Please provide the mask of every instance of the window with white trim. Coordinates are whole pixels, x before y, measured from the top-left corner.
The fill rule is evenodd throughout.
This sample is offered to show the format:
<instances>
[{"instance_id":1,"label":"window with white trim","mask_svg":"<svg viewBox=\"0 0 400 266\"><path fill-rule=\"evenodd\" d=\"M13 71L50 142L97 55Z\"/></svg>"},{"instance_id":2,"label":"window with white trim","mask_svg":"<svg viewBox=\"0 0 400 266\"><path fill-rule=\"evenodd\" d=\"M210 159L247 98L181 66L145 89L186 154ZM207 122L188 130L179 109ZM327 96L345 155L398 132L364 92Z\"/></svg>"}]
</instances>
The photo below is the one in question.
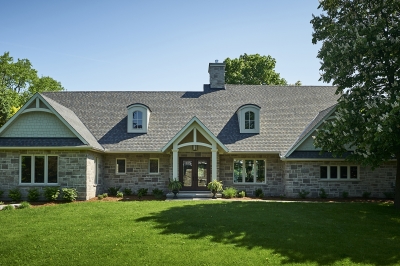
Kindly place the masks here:
<instances>
[{"instance_id":1,"label":"window with white trim","mask_svg":"<svg viewBox=\"0 0 400 266\"><path fill-rule=\"evenodd\" d=\"M147 133L148 129L150 116L151 113L150 108L143 104L137 103L128 106L127 109L128 114L127 115L127 132L130 133Z\"/></svg>"},{"instance_id":2,"label":"window with white trim","mask_svg":"<svg viewBox=\"0 0 400 266\"><path fill-rule=\"evenodd\" d=\"M116 161L116 174L125 174L126 172L126 159L124 158L117 158Z\"/></svg>"},{"instance_id":3,"label":"window with white trim","mask_svg":"<svg viewBox=\"0 0 400 266\"><path fill-rule=\"evenodd\" d=\"M52 155L21 155L20 166L20 184L58 184L58 156Z\"/></svg>"},{"instance_id":4,"label":"window with white trim","mask_svg":"<svg viewBox=\"0 0 400 266\"><path fill-rule=\"evenodd\" d=\"M320 166L320 179L333 180L338 180L355 179L359 179L359 167L357 166Z\"/></svg>"},{"instance_id":5,"label":"window with white trim","mask_svg":"<svg viewBox=\"0 0 400 266\"><path fill-rule=\"evenodd\" d=\"M263 159L234 159L233 168L234 169L233 174L234 183L245 183L249 184L254 183L254 184L259 183L266 183L266 161Z\"/></svg>"},{"instance_id":6,"label":"window with white trim","mask_svg":"<svg viewBox=\"0 0 400 266\"><path fill-rule=\"evenodd\" d=\"M158 174L159 172L159 159L155 158L151 158L149 161L149 173L152 174Z\"/></svg>"},{"instance_id":7,"label":"window with white trim","mask_svg":"<svg viewBox=\"0 0 400 266\"><path fill-rule=\"evenodd\" d=\"M237 111L239 126L240 133L260 133L260 107L256 105L252 104L247 104L242 106L237 110Z\"/></svg>"}]
</instances>

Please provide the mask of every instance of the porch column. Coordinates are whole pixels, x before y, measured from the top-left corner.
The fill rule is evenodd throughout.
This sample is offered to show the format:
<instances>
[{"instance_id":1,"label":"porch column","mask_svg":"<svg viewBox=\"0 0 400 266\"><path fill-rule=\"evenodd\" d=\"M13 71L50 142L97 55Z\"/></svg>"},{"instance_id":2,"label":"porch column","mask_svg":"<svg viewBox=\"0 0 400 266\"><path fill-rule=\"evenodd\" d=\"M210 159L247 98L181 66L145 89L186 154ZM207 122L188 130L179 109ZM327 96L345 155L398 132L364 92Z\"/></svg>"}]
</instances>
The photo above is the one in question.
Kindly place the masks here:
<instances>
[{"instance_id":1,"label":"porch column","mask_svg":"<svg viewBox=\"0 0 400 266\"><path fill-rule=\"evenodd\" d=\"M175 180L179 180L179 170L178 166L179 168L178 159L178 153L179 149L172 149L173 155L173 167L172 165L173 170L173 174L172 179Z\"/></svg>"},{"instance_id":2,"label":"porch column","mask_svg":"<svg viewBox=\"0 0 400 266\"><path fill-rule=\"evenodd\" d=\"M218 150L214 148L211 150L212 154L212 181L215 180L217 180L217 154Z\"/></svg>"}]
</instances>

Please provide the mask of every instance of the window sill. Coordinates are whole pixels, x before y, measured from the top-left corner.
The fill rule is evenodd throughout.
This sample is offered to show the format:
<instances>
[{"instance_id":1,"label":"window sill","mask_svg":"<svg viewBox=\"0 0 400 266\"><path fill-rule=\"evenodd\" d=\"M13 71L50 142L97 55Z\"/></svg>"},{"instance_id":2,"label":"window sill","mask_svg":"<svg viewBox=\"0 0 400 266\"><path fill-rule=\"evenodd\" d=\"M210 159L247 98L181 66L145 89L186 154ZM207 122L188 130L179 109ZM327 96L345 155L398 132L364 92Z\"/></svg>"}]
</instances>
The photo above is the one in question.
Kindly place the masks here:
<instances>
[{"instance_id":1,"label":"window sill","mask_svg":"<svg viewBox=\"0 0 400 266\"><path fill-rule=\"evenodd\" d=\"M160 173L149 173L149 175L160 175Z\"/></svg>"},{"instance_id":2,"label":"window sill","mask_svg":"<svg viewBox=\"0 0 400 266\"><path fill-rule=\"evenodd\" d=\"M33 183L35 184L31 183L19 183L18 186L25 186L36 187L51 186L60 186L60 184L58 183Z\"/></svg>"},{"instance_id":3,"label":"window sill","mask_svg":"<svg viewBox=\"0 0 400 266\"><path fill-rule=\"evenodd\" d=\"M246 183L242 182L244 183L237 182L233 182L234 185L266 185L265 181L264 183Z\"/></svg>"},{"instance_id":4,"label":"window sill","mask_svg":"<svg viewBox=\"0 0 400 266\"><path fill-rule=\"evenodd\" d=\"M114 173L117 175L126 175L128 173Z\"/></svg>"},{"instance_id":5,"label":"window sill","mask_svg":"<svg viewBox=\"0 0 400 266\"><path fill-rule=\"evenodd\" d=\"M362 180L359 179L321 179L318 181L325 182L332 182L330 181L337 182L358 182Z\"/></svg>"}]
</instances>

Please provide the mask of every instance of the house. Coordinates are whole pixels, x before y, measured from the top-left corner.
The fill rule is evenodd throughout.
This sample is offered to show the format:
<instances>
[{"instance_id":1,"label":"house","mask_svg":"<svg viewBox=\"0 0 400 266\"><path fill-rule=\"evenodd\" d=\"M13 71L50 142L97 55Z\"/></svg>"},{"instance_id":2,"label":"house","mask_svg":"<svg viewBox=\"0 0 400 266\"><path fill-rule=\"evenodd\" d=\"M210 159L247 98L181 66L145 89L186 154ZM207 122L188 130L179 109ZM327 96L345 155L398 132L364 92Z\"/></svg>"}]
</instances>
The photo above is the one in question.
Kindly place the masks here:
<instances>
[{"instance_id":1,"label":"house","mask_svg":"<svg viewBox=\"0 0 400 266\"><path fill-rule=\"evenodd\" d=\"M106 191L110 187L118 186L136 191L140 188L158 188L166 192L169 179L180 179L184 184L183 191L206 190L206 184L212 180L221 180L225 187L232 186L251 194L260 187L266 196L278 196L297 197L300 190L311 191L309 196L316 197L322 187L330 197L339 197L344 190L351 196L361 196L363 192L371 192L373 197L383 197L383 193L393 190L396 169L395 162L389 162L375 170L332 157L329 153L322 154L314 147L312 136L324 121L334 118L335 106L338 96L334 93L336 88L329 86L292 86L232 85L224 84L225 63L209 63L210 83L204 86L202 91L175 92L162 91L76 92L48 92L34 95L0 130L0 190L5 191L17 187L26 195L29 188L36 187L42 189L47 186L73 187L77 189L80 199L88 199Z\"/></svg>"}]
</instances>

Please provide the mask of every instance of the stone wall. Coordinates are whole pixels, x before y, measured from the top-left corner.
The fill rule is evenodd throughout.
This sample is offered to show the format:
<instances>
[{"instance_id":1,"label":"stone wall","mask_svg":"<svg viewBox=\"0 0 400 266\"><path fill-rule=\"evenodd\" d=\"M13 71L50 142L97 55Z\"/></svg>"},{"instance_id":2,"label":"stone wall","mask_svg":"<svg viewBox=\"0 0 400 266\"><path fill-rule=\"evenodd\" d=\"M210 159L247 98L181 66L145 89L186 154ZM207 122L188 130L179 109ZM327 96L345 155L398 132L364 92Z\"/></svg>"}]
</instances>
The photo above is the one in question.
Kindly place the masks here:
<instances>
[{"instance_id":1,"label":"stone wall","mask_svg":"<svg viewBox=\"0 0 400 266\"><path fill-rule=\"evenodd\" d=\"M320 179L320 166L330 165L341 166L341 165L346 166L354 165L347 162L305 162L285 162L285 177L284 181L285 189L285 193L287 197L299 197L298 193L303 190L310 192L309 197L319 197L320 189L323 188L328 195L328 197L341 197L343 192L344 191L348 192L349 197L361 197L364 192L371 192L371 197L385 197L383 193L393 191L396 174L396 166L395 162L389 162L378 168L373 171L368 167L360 167L359 180L342 180L338 179L334 180Z\"/></svg>"},{"instance_id":2,"label":"stone wall","mask_svg":"<svg viewBox=\"0 0 400 266\"><path fill-rule=\"evenodd\" d=\"M103 180L104 165L103 160L103 156L99 154L91 152L90 151L87 155L86 174L87 178L86 179L86 196L85 194L86 199L89 199L95 197L99 194L103 193L104 190L103 185L104 181Z\"/></svg>"},{"instance_id":3,"label":"stone wall","mask_svg":"<svg viewBox=\"0 0 400 266\"><path fill-rule=\"evenodd\" d=\"M259 188L263 190L264 196L279 196L284 193L283 180L283 169L284 163L280 159L278 155L219 155L219 180L223 182L223 187L234 187L240 191L245 191L247 195L254 195L255 190ZM266 184L235 184L233 181L233 165L234 159L266 159Z\"/></svg>"},{"instance_id":4,"label":"stone wall","mask_svg":"<svg viewBox=\"0 0 400 266\"><path fill-rule=\"evenodd\" d=\"M168 154L106 154L104 157L104 177L102 181L103 183L103 192L107 192L108 187L120 186L122 190L129 187L135 194L141 188L147 188L150 195L152 190L156 188L163 190L166 194L168 191L168 185L170 173L170 165L172 165L172 156ZM126 158L126 174L116 174L116 158ZM159 159L159 174L149 174L149 158Z\"/></svg>"},{"instance_id":5,"label":"stone wall","mask_svg":"<svg viewBox=\"0 0 400 266\"><path fill-rule=\"evenodd\" d=\"M78 199L82 200L87 199L86 168L87 158L87 152L74 151L32 150L14 151L4 150L0 150L0 190L4 191L2 200L9 200L8 195L8 190L15 188L19 188L22 194L23 201L27 199L28 190L31 188L38 188L41 193L41 200L44 200L43 194L45 186L50 186L52 185L29 184L19 185L19 168L20 156L24 154L29 155L37 155L41 154L46 155L58 155L58 184L61 188L65 187L76 188L78 192Z\"/></svg>"}]
</instances>

